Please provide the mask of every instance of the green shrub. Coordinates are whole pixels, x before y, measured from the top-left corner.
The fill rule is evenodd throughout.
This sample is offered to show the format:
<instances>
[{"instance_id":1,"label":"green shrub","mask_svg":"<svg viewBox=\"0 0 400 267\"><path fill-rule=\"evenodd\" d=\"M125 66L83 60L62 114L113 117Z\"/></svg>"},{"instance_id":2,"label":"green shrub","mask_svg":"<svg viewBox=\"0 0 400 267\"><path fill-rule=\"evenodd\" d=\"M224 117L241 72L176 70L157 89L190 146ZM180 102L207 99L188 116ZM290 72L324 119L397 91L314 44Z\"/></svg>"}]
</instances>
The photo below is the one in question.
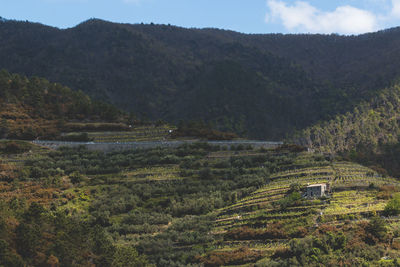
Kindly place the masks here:
<instances>
[{"instance_id":1,"label":"green shrub","mask_svg":"<svg viewBox=\"0 0 400 267\"><path fill-rule=\"evenodd\" d=\"M300 205L302 200L301 194L298 192L293 192L291 193L282 199L278 201L278 205L279 204L281 209L283 210L289 207Z\"/></svg>"},{"instance_id":2,"label":"green shrub","mask_svg":"<svg viewBox=\"0 0 400 267\"><path fill-rule=\"evenodd\" d=\"M384 214L387 216L394 215L399 215L400 213L400 193L396 193L393 197L386 205L384 210Z\"/></svg>"},{"instance_id":3,"label":"green shrub","mask_svg":"<svg viewBox=\"0 0 400 267\"><path fill-rule=\"evenodd\" d=\"M88 133L84 132L82 133L74 133L68 134L59 138L60 141L64 141L81 142L85 142L94 141L92 140L94 139L89 137Z\"/></svg>"},{"instance_id":4,"label":"green shrub","mask_svg":"<svg viewBox=\"0 0 400 267\"><path fill-rule=\"evenodd\" d=\"M23 153L28 151L33 147L29 143L21 141L6 141L0 143L0 152L2 152L6 154L16 154Z\"/></svg>"}]
</instances>

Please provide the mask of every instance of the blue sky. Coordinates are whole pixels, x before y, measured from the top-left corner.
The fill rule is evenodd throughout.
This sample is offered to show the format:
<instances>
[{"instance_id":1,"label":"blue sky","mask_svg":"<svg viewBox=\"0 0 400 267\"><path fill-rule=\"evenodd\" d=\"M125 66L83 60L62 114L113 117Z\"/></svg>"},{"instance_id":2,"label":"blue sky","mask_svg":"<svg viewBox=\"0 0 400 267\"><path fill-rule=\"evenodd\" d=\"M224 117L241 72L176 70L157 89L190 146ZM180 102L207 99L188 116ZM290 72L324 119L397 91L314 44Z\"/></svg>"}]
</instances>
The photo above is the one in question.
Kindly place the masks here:
<instances>
[{"instance_id":1,"label":"blue sky","mask_svg":"<svg viewBox=\"0 0 400 267\"><path fill-rule=\"evenodd\" d=\"M379 30L400 25L400 0L306 0L300 1L278 0L0 0L0 16L9 19L28 20L62 28L72 27L83 21L94 17L116 22L169 24L186 27L194 27L198 28L209 27L228 29L248 33L324 33L357 34Z\"/></svg>"}]
</instances>

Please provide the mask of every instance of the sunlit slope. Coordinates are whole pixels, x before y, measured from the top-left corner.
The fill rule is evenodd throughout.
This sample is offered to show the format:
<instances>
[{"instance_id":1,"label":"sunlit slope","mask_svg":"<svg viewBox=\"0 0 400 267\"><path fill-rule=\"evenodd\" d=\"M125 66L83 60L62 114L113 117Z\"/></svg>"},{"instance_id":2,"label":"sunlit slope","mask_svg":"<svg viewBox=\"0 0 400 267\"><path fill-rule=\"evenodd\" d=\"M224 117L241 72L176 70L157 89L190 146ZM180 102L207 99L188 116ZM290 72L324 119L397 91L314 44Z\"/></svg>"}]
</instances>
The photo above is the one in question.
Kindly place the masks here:
<instances>
[{"instance_id":1,"label":"sunlit slope","mask_svg":"<svg viewBox=\"0 0 400 267\"><path fill-rule=\"evenodd\" d=\"M293 164L287 166L286 170L276 172L270 176L270 182L246 197L239 200L234 204L220 209L212 232L215 236L220 236L222 241L216 244L214 254L230 251L236 255L241 247L247 247L251 251L259 253L259 257L272 255L279 249L287 248L289 240L296 238L302 238L313 233L320 224L331 224L335 225L344 224L346 220L358 221L382 212L389 198L386 192L392 190L394 186L400 185L399 181L392 178L382 177L370 169L354 163L337 161L330 161L305 152L298 156ZM306 199L304 195L307 185L317 184L328 183L331 188L327 197L312 199Z\"/></svg>"}]
</instances>

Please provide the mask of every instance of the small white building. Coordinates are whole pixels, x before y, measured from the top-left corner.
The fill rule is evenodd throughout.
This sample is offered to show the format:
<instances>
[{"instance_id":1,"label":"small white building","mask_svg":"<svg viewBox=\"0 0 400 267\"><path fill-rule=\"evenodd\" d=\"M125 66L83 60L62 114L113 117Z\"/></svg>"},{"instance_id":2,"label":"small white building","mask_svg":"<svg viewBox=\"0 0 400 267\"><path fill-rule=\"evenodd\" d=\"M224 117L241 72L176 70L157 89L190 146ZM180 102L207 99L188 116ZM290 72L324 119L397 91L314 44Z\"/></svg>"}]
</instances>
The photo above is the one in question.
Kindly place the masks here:
<instances>
[{"instance_id":1,"label":"small white building","mask_svg":"<svg viewBox=\"0 0 400 267\"><path fill-rule=\"evenodd\" d=\"M307 186L306 197L311 198L316 198L321 197L326 195L327 191L327 184L315 184Z\"/></svg>"}]
</instances>

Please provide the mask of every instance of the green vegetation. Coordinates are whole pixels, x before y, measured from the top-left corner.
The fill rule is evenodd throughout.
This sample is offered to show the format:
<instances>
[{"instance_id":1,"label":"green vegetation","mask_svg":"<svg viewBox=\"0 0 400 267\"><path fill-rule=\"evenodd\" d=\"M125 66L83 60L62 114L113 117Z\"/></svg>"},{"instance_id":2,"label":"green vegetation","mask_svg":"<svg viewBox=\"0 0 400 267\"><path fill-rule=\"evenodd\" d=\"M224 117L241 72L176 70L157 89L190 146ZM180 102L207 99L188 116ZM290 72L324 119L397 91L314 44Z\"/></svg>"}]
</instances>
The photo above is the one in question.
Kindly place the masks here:
<instances>
[{"instance_id":1,"label":"green vegetation","mask_svg":"<svg viewBox=\"0 0 400 267\"><path fill-rule=\"evenodd\" d=\"M329 122L323 122L301 132L298 136L294 138L297 143L319 151L328 152L340 152L349 151L360 146L366 146L373 149L379 145L391 143L397 143L400 130L399 123L397 119L400 113L400 86L397 85L383 91L369 102L362 103L354 109L352 113L348 113L345 115L339 115Z\"/></svg>"},{"instance_id":2,"label":"green vegetation","mask_svg":"<svg viewBox=\"0 0 400 267\"><path fill-rule=\"evenodd\" d=\"M185 123L181 121L178 125L178 128L172 133L172 137L177 138L188 137L194 137L199 138L205 140L230 140L239 138L239 136L233 133L223 132L212 129L212 125L207 125L203 122L199 121L200 122L192 121Z\"/></svg>"},{"instance_id":3,"label":"green vegetation","mask_svg":"<svg viewBox=\"0 0 400 267\"><path fill-rule=\"evenodd\" d=\"M385 175L389 174L400 178L400 171L398 161L400 154L400 146L399 141L400 131L400 127L398 118L400 113L400 86L397 84L383 91L379 95L368 102L365 102L357 106L352 113L346 113L346 115L338 115L332 120L320 123L298 133L291 139L297 143L319 151L331 153L338 153L348 160L355 161L368 166Z\"/></svg>"},{"instance_id":4,"label":"green vegetation","mask_svg":"<svg viewBox=\"0 0 400 267\"><path fill-rule=\"evenodd\" d=\"M389 231L388 223L375 214L386 214L386 207L395 200L389 200L398 189L400 182L394 179L381 177L370 169L353 163L337 161L310 153L301 153L288 165L289 169L282 168L269 176L269 183L232 205L219 210L213 232L215 236L219 236L217 248L203 256L200 261L215 266L224 258L220 255L230 256L221 252L229 251L239 255L239 248L244 247L259 253L259 260L255 260L249 255L249 262L257 261L256 266L297 266L356 265L362 263L376 265L385 254L397 259L400 255L395 248L385 251L390 242L390 236L394 231ZM309 199L302 197L307 184L329 183L330 189L328 196L318 199ZM397 219L391 227L398 227L399 223Z\"/></svg>"},{"instance_id":5,"label":"green vegetation","mask_svg":"<svg viewBox=\"0 0 400 267\"><path fill-rule=\"evenodd\" d=\"M24 139L31 140L39 137L42 138L53 139L58 137L62 131L68 131L70 126L66 121L78 120L111 121L124 120L123 114L118 110L110 105L93 101L86 95L79 91L73 91L68 88L55 83L51 83L45 79L34 77L29 79L19 75L11 74L3 69L0 73L0 137L5 138Z\"/></svg>"},{"instance_id":6,"label":"green vegetation","mask_svg":"<svg viewBox=\"0 0 400 267\"><path fill-rule=\"evenodd\" d=\"M83 147L49 150L22 142L17 142L19 149L1 154L0 191L2 219L6 228L0 231L1 247L5 257L1 264L8 266L13 261L23 264L39 265L55 263L70 265L72 259L76 259L76 265L85 266L89 261L101 266L126 266L129 261L141 266L149 264L164 266L203 264L208 266L254 264L261 266L302 264L312 266L320 264L339 265L346 257L346 264L361 262L377 264L384 255L395 259L400 255L390 243L391 238L398 236L399 220L376 218L380 214L386 214L392 202L396 201L400 183L392 178L382 177L372 170L357 164L335 160L321 154L310 153L297 146L283 146L271 150L235 147L231 149L199 143L178 147L105 153L87 150ZM319 199L307 199L303 197L305 187L311 183L329 183L331 190L326 197ZM5 142L0 145L6 147L14 142Z\"/></svg>"},{"instance_id":7,"label":"green vegetation","mask_svg":"<svg viewBox=\"0 0 400 267\"><path fill-rule=\"evenodd\" d=\"M169 265L173 263L187 264L193 261L194 257L204 252L212 238L208 233L211 229L214 218L212 211L231 203L237 198L254 190L265 181L265 171L251 169L254 164L258 165L257 160L248 161L239 157L234 161L236 151L229 151L203 144L192 144L173 149L162 148L158 149L117 152L110 153L92 152L80 147L75 149L63 148L57 151L44 151L40 153L28 154L13 167L25 176L14 176L7 179L11 181L4 183L1 197L11 204L12 196L28 202L39 202L51 209L51 212L59 212L86 222L91 227L99 226L107 231L115 246L134 246L142 254L150 255L151 262L161 265ZM219 153L231 155L224 159L207 159L211 155L219 155ZM269 158L268 153L262 152L240 150L241 153L265 154L263 160ZM62 259L57 253L53 253L54 258ZM32 190L43 186L42 190ZM27 188L22 193L19 188Z\"/></svg>"},{"instance_id":8,"label":"green vegetation","mask_svg":"<svg viewBox=\"0 0 400 267\"><path fill-rule=\"evenodd\" d=\"M396 193L391 200L387 203L385 207L384 212L387 215L399 215L400 213L400 194L398 193Z\"/></svg>"},{"instance_id":9,"label":"green vegetation","mask_svg":"<svg viewBox=\"0 0 400 267\"><path fill-rule=\"evenodd\" d=\"M110 105L101 102L93 101L86 95L80 91L76 92L68 88L41 78L34 77L29 79L25 77L2 70L0 76L0 138L31 140L38 138L65 141L123 142L142 141L158 141L173 138L201 138L217 140L226 140L237 138L235 134L217 131L200 123L189 124L190 127L177 128L160 121L153 123L138 120L132 115L128 115Z\"/></svg>"},{"instance_id":10,"label":"green vegetation","mask_svg":"<svg viewBox=\"0 0 400 267\"><path fill-rule=\"evenodd\" d=\"M41 78L34 77L29 79L25 77L2 70L0 74L0 138L31 140L38 138L65 141L123 142L142 141L158 141L173 138L192 138L216 140L228 140L239 137L232 133L217 131L201 123L182 124L178 129L161 121L153 123L138 120L132 115L127 115L111 105L96 101L92 101L89 97L80 91L76 92L68 88Z\"/></svg>"},{"instance_id":11,"label":"green vegetation","mask_svg":"<svg viewBox=\"0 0 400 267\"><path fill-rule=\"evenodd\" d=\"M214 29L187 29L164 25L127 25L91 19L65 31L36 23L9 21L0 24L0 35L3 42L0 48L1 67L19 73L44 77L53 82L59 82L77 90L81 90L92 97L110 102L124 110L133 112L142 120L155 120L162 119L175 125L180 121L203 120L217 129L260 139L280 140L295 129L302 129L322 120L350 111L363 100L367 101L383 88L389 86L399 75L397 44L400 36L398 29L359 36L317 35L249 35Z\"/></svg>"},{"instance_id":12,"label":"green vegetation","mask_svg":"<svg viewBox=\"0 0 400 267\"><path fill-rule=\"evenodd\" d=\"M82 221L75 217L67 216L63 212L51 211L34 202L29 205L16 199L7 203L3 199L0 203L0 223L1 227L0 234L0 264L4 266L57 266L60 264L70 266L87 266L91 264L98 266L122 266L127 260L127 259L136 265L124 265L123 266L143 266L147 265L147 260L143 257L139 256L134 248L125 246L117 247L112 243L112 239L101 227L97 226L92 227L89 223Z\"/></svg>"},{"instance_id":13,"label":"green vegetation","mask_svg":"<svg viewBox=\"0 0 400 267\"><path fill-rule=\"evenodd\" d=\"M227 31L186 29L160 25L127 25L90 20L71 29L61 30L26 22L7 21L0 24L2 67L29 75L40 75L48 78L27 77L0 71L0 137L31 140L36 138L103 143L112 142L151 141L186 138L206 140L229 140L244 136L280 140L298 130L292 138L298 145L283 145L274 149L256 149L249 145L222 147L199 142L178 147L165 147L109 152L91 151L84 147L49 149L19 140L0 140L0 266L233 266L400 266L400 182L390 176L400 177L400 124L400 86L394 80L400 73L396 60L399 29L355 37L308 35L244 35ZM314 198L306 197L307 185L321 183L328 184L326 195ZM83 91L91 96L117 104L120 108L139 115L127 114L110 105L92 100ZM62 82L80 91L74 91L53 81ZM179 125L173 127L162 120ZM369 56L379 52L379 57Z\"/></svg>"},{"instance_id":14,"label":"green vegetation","mask_svg":"<svg viewBox=\"0 0 400 267\"><path fill-rule=\"evenodd\" d=\"M29 143L22 141L4 141L0 142L0 153L5 154L19 154L24 152L28 152L30 150L34 148L34 146Z\"/></svg>"},{"instance_id":15,"label":"green vegetation","mask_svg":"<svg viewBox=\"0 0 400 267\"><path fill-rule=\"evenodd\" d=\"M88 133L88 137L94 141L99 143L106 142L127 142L150 141L156 141L165 140L173 138L172 132L176 130L176 127L170 125L164 124L162 125L144 125L134 126L127 131L120 131L104 132L94 131Z\"/></svg>"}]
</instances>

